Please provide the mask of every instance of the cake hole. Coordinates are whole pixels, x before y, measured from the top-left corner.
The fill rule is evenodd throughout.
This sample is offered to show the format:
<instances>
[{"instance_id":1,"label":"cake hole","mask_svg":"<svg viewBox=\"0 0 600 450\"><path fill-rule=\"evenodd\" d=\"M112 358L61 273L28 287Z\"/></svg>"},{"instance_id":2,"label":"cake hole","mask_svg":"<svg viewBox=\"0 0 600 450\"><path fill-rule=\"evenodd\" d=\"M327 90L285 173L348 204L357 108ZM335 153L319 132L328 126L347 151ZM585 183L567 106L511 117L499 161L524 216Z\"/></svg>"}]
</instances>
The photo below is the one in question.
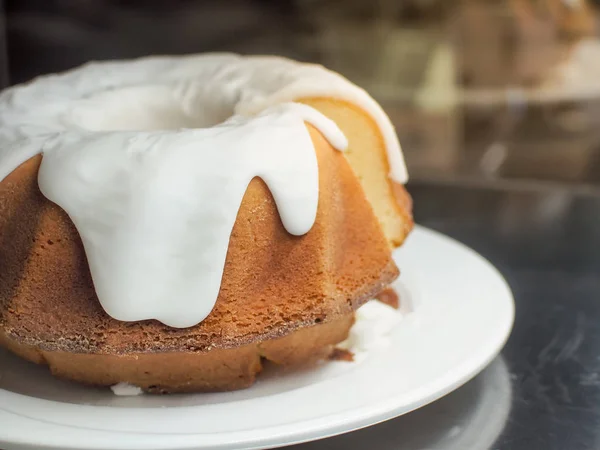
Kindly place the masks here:
<instances>
[{"instance_id":1,"label":"cake hole","mask_svg":"<svg viewBox=\"0 0 600 450\"><path fill-rule=\"evenodd\" d=\"M224 105L220 102L212 101L214 93L191 86L185 101L175 94L172 86L152 86L127 86L109 91L105 91L91 95L87 100L78 106L78 112L75 124L85 129L96 131L124 131L177 130L183 128L208 128L221 123L234 114L233 105Z\"/></svg>"},{"instance_id":2,"label":"cake hole","mask_svg":"<svg viewBox=\"0 0 600 450\"><path fill-rule=\"evenodd\" d=\"M48 239L47 242L48 245L52 245L55 243L50 239Z\"/></svg>"}]
</instances>

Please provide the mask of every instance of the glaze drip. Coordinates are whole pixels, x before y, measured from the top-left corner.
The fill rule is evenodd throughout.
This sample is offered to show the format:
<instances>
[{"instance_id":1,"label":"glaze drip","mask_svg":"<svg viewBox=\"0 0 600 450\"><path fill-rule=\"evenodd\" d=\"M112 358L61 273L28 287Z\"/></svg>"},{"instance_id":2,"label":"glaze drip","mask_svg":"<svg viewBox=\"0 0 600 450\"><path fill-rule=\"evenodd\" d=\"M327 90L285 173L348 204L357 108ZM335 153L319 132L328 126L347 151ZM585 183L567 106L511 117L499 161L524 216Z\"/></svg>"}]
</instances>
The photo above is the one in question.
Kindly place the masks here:
<instances>
[{"instance_id":1,"label":"glaze drip","mask_svg":"<svg viewBox=\"0 0 600 450\"><path fill-rule=\"evenodd\" d=\"M283 104L266 110L254 118L235 116L217 127L182 131L85 133L54 140L46 144L39 174L39 185L43 194L66 211L81 234L98 298L108 314L121 321L156 319L172 327L190 327L200 322L212 311L218 295L230 237L247 186L254 177L260 177L271 190L284 226L292 235L303 235L311 229L316 217L318 202L318 169L315 151L305 121L316 127L337 149L344 150L346 139L334 123L310 107L298 104Z\"/></svg>"},{"instance_id":2,"label":"glaze drip","mask_svg":"<svg viewBox=\"0 0 600 450\"><path fill-rule=\"evenodd\" d=\"M338 151L347 148L346 139L335 123L308 106L289 102L311 97L337 98L358 105L378 123L387 147L392 179L406 182L406 171L397 138L387 116L368 94L339 75L320 67L273 57L244 57L228 54L143 59L126 62L93 63L63 74L42 77L29 84L5 90L0 96L0 181L28 158L43 153L38 179L41 193L67 211L82 239L98 298L108 314L121 321L158 320L170 326L182 328L198 324L211 312L218 296L231 233L247 186L253 178L260 177L270 188L286 231L297 236L307 233L315 222L319 195L317 158L306 123L315 127Z\"/></svg>"}]
</instances>

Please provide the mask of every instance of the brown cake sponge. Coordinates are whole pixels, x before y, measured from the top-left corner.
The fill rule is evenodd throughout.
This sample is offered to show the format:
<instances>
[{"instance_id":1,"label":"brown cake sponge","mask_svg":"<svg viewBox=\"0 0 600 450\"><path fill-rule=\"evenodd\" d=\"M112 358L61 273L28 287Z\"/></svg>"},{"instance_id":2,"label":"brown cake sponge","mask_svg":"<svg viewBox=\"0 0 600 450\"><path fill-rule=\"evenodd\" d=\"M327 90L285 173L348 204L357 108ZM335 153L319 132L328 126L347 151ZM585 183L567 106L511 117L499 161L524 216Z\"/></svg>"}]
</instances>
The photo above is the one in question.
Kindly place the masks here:
<instances>
[{"instance_id":1,"label":"brown cake sponge","mask_svg":"<svg viewBox=\"0 0 600 450\"><path fill-rule=\"evenodd\" d=\"M412 226L409 197L403 187L388 182L386 165L375 169L387 184L378 184L377 189L384 189L394 205L378 203L379 215L368 198L378 191L365 183L366 167L356 171L350 157L332 148L319 132L308 126L318 157L320 191L317 218L313 228L304 236L291 236L283 227L273 197L264 182L257 177L251 182L243 199L231 237L219 296L212 312L203 322L191 328L175 329L153 320L132 323L120 322L106 315L97 298L79 234L65 212L42 195L37 185L37 175L42 155L25 162L0 183L0 345L31 361L48 364L55 375L89 384L106 385L127 382L153 392L206 391L236 389L250 385L261 368L262 357L280 364L293 365L328 356L335 344L345 339L353 322L353 311L391 284L399 272L391 256L391 243L400 244ZM350 137L350 152L370 151L379 158L385 158L384 147L363 148L356 138ZM361 111L349 108L345 113L351 118ZM382 231L387 220L388 233Z\"/></svg>"}]
</instances>

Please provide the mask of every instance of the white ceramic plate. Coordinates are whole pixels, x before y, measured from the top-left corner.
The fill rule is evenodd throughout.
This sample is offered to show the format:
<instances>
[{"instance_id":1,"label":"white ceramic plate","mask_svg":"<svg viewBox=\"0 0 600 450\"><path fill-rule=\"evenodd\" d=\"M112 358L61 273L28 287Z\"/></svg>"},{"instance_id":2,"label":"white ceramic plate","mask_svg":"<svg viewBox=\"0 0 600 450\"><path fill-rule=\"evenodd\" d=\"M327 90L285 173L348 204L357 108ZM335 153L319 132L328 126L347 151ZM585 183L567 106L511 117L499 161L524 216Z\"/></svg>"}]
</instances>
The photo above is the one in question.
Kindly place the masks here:
<instances>
[{"instance_id":1,"label":"white ceramic plate","mask_svg":"<svg viewBox=\"0 0 600 450\"><path fill-rule=\"evenodd\" d=\"M273 447L317 439L354 430L412 411L450 392L477 374L500 350L508 336L513 322L514 308L511 292L503 278L486 260L458 242L418 226L405 245L395 255L403 274L396 287L400 292L403 304L411 304L412 312L406 315L391 335L391 345L373 350L360 364L338 362L299 372L286 373L270 372L250 389L229 393L166 396L115 397L109 390L87 388L53 379L45 369L24 362L0 350L0 449L156 449L249 449Z\"/></svg>"},{"instance_id":2,"label":"white ceramic plate","mask_svg":"<svg viewBox=\"0 0 600 450\"><path fill-rule=\"evenodd\" d=\"M478 450L499 448L494 445L505 428L510 415L512 403L512 394L511 375L502 356L496 358L484 371L473 380L455 391L431 404L398 418L354 432L323 440L293 446L294 450L369 450L374 448L378 450Z\"/></svg>"}]
</instances>

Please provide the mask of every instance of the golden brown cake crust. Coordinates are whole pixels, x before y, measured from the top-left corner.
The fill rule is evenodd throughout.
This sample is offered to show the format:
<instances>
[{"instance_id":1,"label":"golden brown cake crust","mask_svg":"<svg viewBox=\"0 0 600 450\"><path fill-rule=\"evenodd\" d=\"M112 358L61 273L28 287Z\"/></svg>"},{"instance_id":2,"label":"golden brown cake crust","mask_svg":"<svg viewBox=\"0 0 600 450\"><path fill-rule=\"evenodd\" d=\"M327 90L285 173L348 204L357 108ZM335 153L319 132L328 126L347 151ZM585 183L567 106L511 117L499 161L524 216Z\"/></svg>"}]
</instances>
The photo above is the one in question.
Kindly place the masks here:
<instances>
[{"instance_id":1,"label":"golden brown cake crust","mask_svg":"<svg viewBox=\"0 0 600 450\"><path fill-rule=\"evenodd\" d=\"M149 352L203 351L209 348L233 348L283 336L300 328L337 319L350 313L390 283L399 274L385 239L357 180L343 155L330 146L319 133L311 129L311 135L315 143L320 169L320 194L317 220L312 230L302 237L291 236L283 228L271 194L261 179L254 179L247 190L232 234L220 293L214 310L204 322L189 329L173 329L154 321L131 323L119 322L107 316L98 302L79 235L67 215L40 193L36 179L41 157L35 157L23 164L0 184L0 329L12 340L47 351L120 355Z\"/></svg>"},{"instance_id":2,"label":"golden brown cake crust","mask_svg":"<svg viewBox=\"0 0 600 450\"><path fill-rule=\"evenodd\" d=\"M124 355L86 354L61 351L47 351L15 341L0 332L0 344L22 357L38 364L47 364L54 375L86 384L106 386L124 382L137 386L150 393L205 392L241 389L250 386L261 371L264 359L288 366L307 364L314 360L326 358L333 350L334 345L345 339L353 322L353 313L330 322L301 329L289 334L285 337L228 349L218 349L202 352L185 351L162 353L140 353Z\"/></svg>"},{"instance_id":3,"label":"golden brown cake crust","mask_svg":"<svg viewBox=\"0 0 600 450\"><path fill-rule=\"evenodd\" d=\"M65 212L42 195L37 185L37 174L42 159L39 155L25 162L0 183L0 345L31 361L48 364L55 375L90 384L108 385L127 381L152 392L204 391L237 389L249 386L261 368L261 357L286 366L328 356L334 345L345 339L352 323L354 310L376 295L399 275L391 255L391 247L356 175L344 155L333 149L320 133L308 125L315 147L319 165L319 206L316 221L310 232L303 236L291 236L283 227L272 196L264 182L257 177L251 182L243 199L231 237L219 296L212 312L202 323L187 329L171 328L153 320L131 323L117 321L105 313L96 296L85 254L78 232ZM401 185L393 188L406 223L399 235L402 240L412 226L410 198Z\"/></svg>"}]
</instances>

